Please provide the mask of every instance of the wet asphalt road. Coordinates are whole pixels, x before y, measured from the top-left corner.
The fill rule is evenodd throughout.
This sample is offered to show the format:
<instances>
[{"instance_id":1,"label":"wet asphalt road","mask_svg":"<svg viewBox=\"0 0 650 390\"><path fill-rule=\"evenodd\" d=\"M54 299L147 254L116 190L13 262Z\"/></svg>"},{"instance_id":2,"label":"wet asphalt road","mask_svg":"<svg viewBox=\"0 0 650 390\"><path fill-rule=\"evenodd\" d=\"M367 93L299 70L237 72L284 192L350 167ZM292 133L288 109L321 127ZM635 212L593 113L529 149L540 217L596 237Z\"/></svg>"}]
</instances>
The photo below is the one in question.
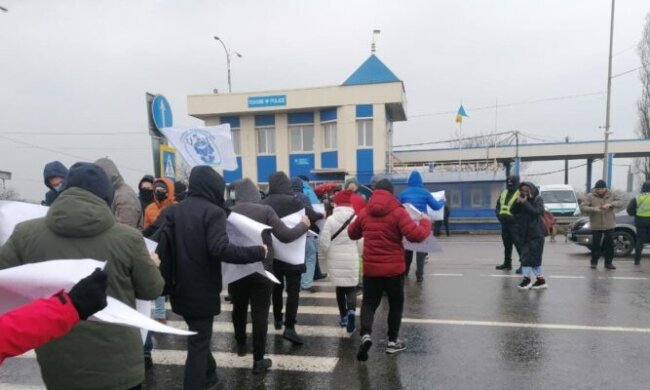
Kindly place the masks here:
<instances>
[{"instance_id":1,"label":"wet asphalt road","mask_svg":"<svg viewBox=\"0 0 650 390\"><path fill-rule=\"evenodd\" d=\"M235 346L229 324L230 312L226 311L216 318L216 331L212 341L224 389L584 389L650 389L650 256L645 257L640 267L635 267L630 259L614 261L619 270L589 269L589 258L585 249L562 242L546 243L543 264L550 288L545 291L518 291L520 277L494 270L494 266L502 260L502 246L497 236L460 236L441 239L445 253L432 255L425 267L425 282L419 285L412 274L407 280L404 320L400 334L409 349L396 355L387 355L384 351L386 341L385 302L377 312L373 334L374 343L367 364L358 363L355 358L359 337L357 332L350 338L339 332L336 325L334 288L326 283L318 284L319 294L302 293L297 331L305 336L306 344L295 348L278 335L269 335L267 350L274 360L274 370L263 376L251 375L252 357L233 357ZM147 373L147 389L181 389L185 340L174 336L156 337L154 356L158 364ZM0 389L36 389L42 386L34 358L9 359L0 369ZM169 312L169 320L180 320Z\"/></svg>"}]
</instances>

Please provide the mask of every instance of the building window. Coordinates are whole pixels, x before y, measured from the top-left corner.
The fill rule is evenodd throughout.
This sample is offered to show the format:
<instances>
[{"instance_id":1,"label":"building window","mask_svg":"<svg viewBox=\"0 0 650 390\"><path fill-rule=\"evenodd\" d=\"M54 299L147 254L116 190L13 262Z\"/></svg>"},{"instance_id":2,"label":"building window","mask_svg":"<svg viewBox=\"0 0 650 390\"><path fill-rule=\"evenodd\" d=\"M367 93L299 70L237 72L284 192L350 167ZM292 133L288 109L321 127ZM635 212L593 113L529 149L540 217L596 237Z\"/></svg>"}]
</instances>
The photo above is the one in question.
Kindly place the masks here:
<instances>
[{"instance_id":1,"label":"building window","mask_svg":"<svg viewBox=\"0 0 650 390\"><path fill-rule=\"evenodd\" d=\"M449 207L452 208L461 208L461 200L460 191L455 189L453 190L449 190L447 195L449 203Z\"/></svg>"},{"instance_id":2,"label":"building window","mask_svg":"<svg viewBox=\"0 0 650 390\"><path fill-rule=\"evenodd\" d=\"M237 129L231 129L231 133L233 144L235 155L239 156L241 153L241 133L240 129L236 128Z\"/></svg>"},{"instance_id":3,"label":"building window","mask_svg":"<svg viewBox=\"0 0 650 390\"><path fill-rule=\"evenodd\" d=\"M373 147L373 121L370 119L365 119L363 120L357 120L358 145L358 147Z\"/></svg>"},{"instance_id":4,"label":"building window","mask_svg":"<svg viewBox=\"0 0 650 390\"><path fill-rule=\"evenodd\" d=\"M289 139L290 152L306 152L314 150L314 125L300 125L298 126L289 126L289 133L290 141Z\"/></svg>"},{"instance_id":5,"label":"building window","mask_svg":"<svg viewBox=\"0 0 650 390\"><path fill-rule=\"evenodd\" d=\"M257 150L258 154L275 154L275 127L259 127L256 129L257 133Z\"/></svg>"},{"instance_id":6,"label":"building window","mask_svg":"<svg viewBox=\"0 0 650 390\"><path fill-rule=\"evenodd\" d=\"M485 207L485 205L483 201L483 191L480 189L476 188L471 190L471 207L474 208L478 208Z\"/></svg>"},{"instance_id":7,"label":"building window","mask_svg":"<svg viewBox=\"0 0 650 390\"><path fill-rule=\"evenodd\" d=\"M337 126L336 122L331 122L322 124L323 134L323 149L327 150L330 149L337 149Z\"/></svg>"}]
</instances>

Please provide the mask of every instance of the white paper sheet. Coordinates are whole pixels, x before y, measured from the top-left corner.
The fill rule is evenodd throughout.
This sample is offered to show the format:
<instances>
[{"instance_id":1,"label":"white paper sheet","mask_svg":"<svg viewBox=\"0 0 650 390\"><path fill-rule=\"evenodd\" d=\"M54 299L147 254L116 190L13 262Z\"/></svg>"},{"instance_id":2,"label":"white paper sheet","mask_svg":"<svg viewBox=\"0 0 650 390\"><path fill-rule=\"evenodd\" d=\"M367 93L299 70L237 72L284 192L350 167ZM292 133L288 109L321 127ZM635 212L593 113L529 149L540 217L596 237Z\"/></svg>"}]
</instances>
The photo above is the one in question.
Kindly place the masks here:
<instances>
[{"instance_id":1,"label":"white paper sheet","mask_svg":"<svg viewBox=\"0 0 650 390\"><path fill-rule=\"evenodd\" d=\"M16 225L21 222L32 219L44 217L49 209L50 208L44 206L22 202L12 201L0 201L0 245L3 245L8 239L12 233Z\"/></svg>"},{"instance_id":2,"label":"white paper sheet","mask_svg":"<svg viewBox=\"0 0 650 390\"><path fill-rule=\"evenodd\" d=\"M105 263L91 259L69 259L65 260L54 260L36 263L32 263L0 271L0 314L12 309L23 305L35 299L46 298L63 289L67 291L80 280L90 274L97 268L104 269ZM162 333L167 333L181 335L191 335L196 333L176 329L159 323L140 313L127 305L109 297L107 307L93 316L95 319L118 324L137 327Z\"/></svg>"},{"instance_id":3,"label":"white paper sheet","mask_svg":"<svg viewBox=\"0 0 650 390\"><path fill-rule=\"evenodd\" d=\"M432 232L429 237L425 241L418 243L414 243L409 241L404 238L403 241L403 245L406 250L410 250L416 252L431 253L442 252L442 249ZM408 203L404 204L405 208L409 215L413 220L417 222L421 219L423 214L412 205Z\"/></svg>"},{"instance_id":4,"label":"white paper sheet","mask_svg":"<svg viewBox=\"0 0 650 390\"><path fill-rule=\"evenodd\" d=\"M233 264L222 262L222 288L225 289L231 283L250 275L254 273L258 273L261 275L266 277L273 282L279 284L280 282L273 274L265 270L263 264L259 262L248 264L238 265L240 264Z\"/></svg>"},{"instance_id":5,"label":"white paper sheet","mask_svg":"<svg viewBox=\"0 0 650 390\"><path fill-rule=\"evenodd\" d=\"M158 243L150 239L146 238L144 238L145 245L150 253L155 253L158 245Z\"/></svg>"},{"instance_id":6,"label":"white paper sheet","mask_svg":"<svg viewBox=\"0 0 650 390\"><path fill-rule=\"evenodd\" d=\"M317 212L322 214L323 218L315 222L315 225L321 230L323 229L325 224L326 218L325 205L321 203L316 203L318 204L312 204L313 209Z\"/></svg>"},{"instance_id":7,"label":"white paper sheet","mask_svg":"<svg viewBox=\"0 0 650 390\"><path fill-rule=\"evenodd\" d=\"M442 221L444 218L444 207L438 210L434 210L427 206L427 213L432 220L433 221ZM445 195L445 191L443 190L444 191L432 192L431 193L431 194L434 198L436 201L446 200Z\"/></svg>"},{"instance_id":8,"label":"white paper sheet","mask_svg":"<svg viewBox=\"0 0 650 390\"><path fill-rule=\"evenodd\" d=\"M273 249L275 258L279 260L290 264L297 265L304 263L305 257L306 233L298 239L290 243L283 243L274 236L273 237ZM305 210L303 209L295 213L284 217L282 220L287 226L291 228L297 225L305 214Z\"/></svg>"},{"instance_id":9,"label":"white paper sheet","mask_svg":"<svg viewBox=\"0 0 650 390\"><path fill-rule=\"evenodd\" d=\"M267 225L258 222L241 214L235 212L231 212L228 218L226 228L229 240L233 244L239 246L248 246L263 245L262 235L262 231L271 229L271 227Z\"/></svg>"}]
</instances>

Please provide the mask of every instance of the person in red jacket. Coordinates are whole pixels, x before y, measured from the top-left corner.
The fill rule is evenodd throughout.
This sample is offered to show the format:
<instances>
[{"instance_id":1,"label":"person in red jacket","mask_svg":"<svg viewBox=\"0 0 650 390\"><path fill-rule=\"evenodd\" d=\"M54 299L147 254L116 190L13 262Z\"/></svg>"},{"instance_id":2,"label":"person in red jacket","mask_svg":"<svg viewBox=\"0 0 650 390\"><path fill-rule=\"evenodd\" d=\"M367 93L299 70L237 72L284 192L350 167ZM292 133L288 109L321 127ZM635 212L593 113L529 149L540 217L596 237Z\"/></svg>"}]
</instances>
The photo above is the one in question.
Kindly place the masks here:
<instances>
[{"instance_id":1,"label":"person in red jacket","mask_svg":"<svg viewBox=\"0 0 650 390\"><path fill-rule=\"evenodd\" d=\"M39 347L54 339L62 337L68 333L80 320L84 320L107 306L106 292L107 284L107 274L103 271L98 269L89 276L81 280L66 294L63 290L47 299L39 299L18 308L12 310L0 316L0 366L6 358L22 354L29 350Z\"/></svg>"},{"instance_id":2,"label":"person in red jacket","mask_svg":"<svg viewBox=\"0 0 650 390\"><path fill-rule=\"evenodd\" d=\"M386 352L392 354L406 349L405 344L398 337L404 303L404 274L406 270L402 240L404 237L411 242L422 242L431 234L431 220L425 216L416 224L394 195L392 183L385 178L376 183L374 192L366 206L348 228L348 236L355 241L364 237L363 260L363 298L361 312L361 342L357 355L358 361L367 361L368 352L372 344L371 334L375 311L380 304L383 293L387 294L389 304L388 323L388 342Z\"/></svg>"}]
</instances>

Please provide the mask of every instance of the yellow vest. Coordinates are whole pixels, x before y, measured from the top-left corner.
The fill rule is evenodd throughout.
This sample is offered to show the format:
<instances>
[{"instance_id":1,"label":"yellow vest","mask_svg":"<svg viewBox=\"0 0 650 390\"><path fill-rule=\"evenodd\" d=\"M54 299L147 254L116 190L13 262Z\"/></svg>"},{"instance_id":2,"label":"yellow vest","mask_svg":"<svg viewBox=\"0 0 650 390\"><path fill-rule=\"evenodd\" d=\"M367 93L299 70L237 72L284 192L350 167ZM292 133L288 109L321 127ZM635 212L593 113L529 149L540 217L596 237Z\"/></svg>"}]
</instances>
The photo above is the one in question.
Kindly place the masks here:
<instances>
[{"instance_id":1,"label":"yellow vest","mask_svg":"<svg viewBox=\"0 0 650 390\"><path fill-rule=\"evenodd\" d=\"M650 194L642 194L638 196L637 196L636 200L637 204L636 216L641 217L650 217Z\"/></svg>"},{"instance_id":2,"label":"yellow vest","mask_svg":"<svg viewBox=\"0 0 650 390\"><path fill-rule=\"evenodd\" d=\"M519 196L519 190L515 191L515 192L508 203L506 203L507 193L508 195L508 190L504 190L501 195L500 200L500 206L499 215L512 215L511 210L512 205L514 204L516 200Z\"/></svg>"}]
</instances>

